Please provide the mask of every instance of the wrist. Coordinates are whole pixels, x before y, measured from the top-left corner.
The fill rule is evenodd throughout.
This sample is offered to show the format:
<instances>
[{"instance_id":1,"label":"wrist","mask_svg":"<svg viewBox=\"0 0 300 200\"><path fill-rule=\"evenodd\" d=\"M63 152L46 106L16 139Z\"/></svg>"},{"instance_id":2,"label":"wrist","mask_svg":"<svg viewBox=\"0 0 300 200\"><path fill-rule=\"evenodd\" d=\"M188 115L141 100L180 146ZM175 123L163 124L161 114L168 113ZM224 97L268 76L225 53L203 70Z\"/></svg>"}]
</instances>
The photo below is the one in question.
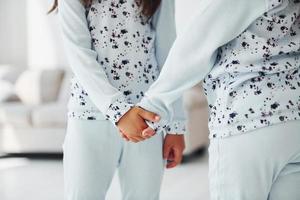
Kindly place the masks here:
<instances>
[{"instance_id":1,"label":"wrist","mask_svg":"<svg viewBox=\"0 0 300 200\"><path fill-rule=\"evenodd\" d=\"M112 122L113 124L117 125L119 121L130 109L134 107L134 105L128 103L123 99L116 101L110 105L106 113L106 118Z\"/></svg>"},{"instance_id":2,"label":"wrist","mask_svg":"<svg viewBox=\"0 0 300 200\"><path fill-rule=\"evenodd\" d=\"M165 127L165 130L167 134L174 135L183 135L187 134L186 121L173 121L173 122Z\"/></svg>"}]
</instances>

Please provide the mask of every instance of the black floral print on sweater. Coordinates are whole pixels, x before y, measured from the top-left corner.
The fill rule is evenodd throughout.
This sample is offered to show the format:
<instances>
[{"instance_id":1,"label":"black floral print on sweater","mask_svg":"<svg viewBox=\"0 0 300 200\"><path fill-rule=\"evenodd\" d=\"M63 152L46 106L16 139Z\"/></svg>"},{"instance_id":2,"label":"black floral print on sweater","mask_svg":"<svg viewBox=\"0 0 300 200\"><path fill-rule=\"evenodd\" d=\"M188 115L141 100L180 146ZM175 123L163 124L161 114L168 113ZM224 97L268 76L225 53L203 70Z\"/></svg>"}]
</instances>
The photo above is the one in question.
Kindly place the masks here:
<instances>
[{"instance_id":1,"label":"black floral print on sweater","mask_svg":"<svg viewBox=\"0 0 300 200\"><path fill-rule=\"evenodd\" d=\"M149 20L141 14L139 6L135 0L124 0L120 1L108 0L94 1L90 8L88 8L87 17L94 50L98 53L98 61L104 70L111 85L123 93L126 101L131 104L138 103L144 95L144 93L159 75L159 69L156 61L154 45L155 39L155 32L153 31ZM95 106L90 100L87 93L80 85L75 76L72 81L71 96L72 105L76 104L82 107L82 112L69 111L69 116L81 119L97 119L102 116L97 117L98 114ZM122 109L122 103L117 101L115 105L111 105L110 110L105 114L107 118L113 118L115 122L121 117L118 113L118 109Z\"/></svg>"},{"instance_id":2,"label":"black floral print on sweater","mask_svg":"<svg viewBox=\"0 0 300 200\"><path fill-rule=\"evenodd\" d=\"M144 93L157 78L160 72L155 53L155 32L152 27L151 20L141 14L140 7L136 0L123 0L119 1L111 0L94 0L91 7L87 8L86 14L88 22L88 26L92 39L93 50L97 52L99 65L105 72L109 83L123 94L123 98L119 99L112 103L106 113L101 113L90 99L88 94L80 84L76 77L72 78L71 93L71 97L69 103L69 117L72 118L87 120L109 120L115 123L121 118L124 113L143 98ZM149 123L150 126L156 130L161 129L174 133L185 133L185 122L177 121L161 127L157 124Z\"/></svg>"},{"instance_id":3,"label":"black floral print on sweater","mask_svg":"<svg viewBox=\"0 0 300 200\"><path fill-rule=\"evenodd\" d=\"M282 122L300 119L300 1L271 1L270 5L273 9L261 16L234 40L220 48L218 53L216 65L211 72L206 78L204 82L205 93L208 95L210 114L209 124L211 132L211 137L224 137L250 131L259 128Z\"/></svg>"}]
</instances>

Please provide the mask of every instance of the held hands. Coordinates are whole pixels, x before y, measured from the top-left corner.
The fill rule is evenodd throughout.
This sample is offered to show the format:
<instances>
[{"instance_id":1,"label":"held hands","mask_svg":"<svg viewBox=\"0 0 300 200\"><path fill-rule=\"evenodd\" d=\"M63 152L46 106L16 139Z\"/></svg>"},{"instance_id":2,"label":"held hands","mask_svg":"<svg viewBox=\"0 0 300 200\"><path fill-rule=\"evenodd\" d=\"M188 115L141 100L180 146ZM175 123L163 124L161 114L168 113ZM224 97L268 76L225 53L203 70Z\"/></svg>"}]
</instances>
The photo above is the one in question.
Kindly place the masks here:
<instances>
[{"instance_id":1,"label":"held hands","mask_svg":"<svg viewBox=\"0 0 300 200\"><path fill-rule=\"evenodd\" d=\"M150 112L138 107L134 107L131 109L126 113L121 118L118 122L117 125L123 138L127 140L127 141L138 142L142 141L151 137L155 135L155 131L148 126L145 121L146 120L150 121L151 122L158 122L160 119L160 117L154 113Z\"/></svg>"},{"instance_id":2,"label":"held hands","mask_svg":"<svg viewBox=\"0 0 300 200\"><path fill-rule=\"evenodd\" d=\"M128 141L131 141L136 143L142 141L151 137L155 135L155 131L148 126L145 121L146 120L153 122L157 122L161 119L159 116L153 113L138 107L134 107L127 112L119 121L117 125L123 138ZM166 168L173 168L180 164L182 160L183 151L185 147L184 135L179 135L167 134L164 140L163 149L163 156L167 163Z\"/></svg>"}]
</instances>

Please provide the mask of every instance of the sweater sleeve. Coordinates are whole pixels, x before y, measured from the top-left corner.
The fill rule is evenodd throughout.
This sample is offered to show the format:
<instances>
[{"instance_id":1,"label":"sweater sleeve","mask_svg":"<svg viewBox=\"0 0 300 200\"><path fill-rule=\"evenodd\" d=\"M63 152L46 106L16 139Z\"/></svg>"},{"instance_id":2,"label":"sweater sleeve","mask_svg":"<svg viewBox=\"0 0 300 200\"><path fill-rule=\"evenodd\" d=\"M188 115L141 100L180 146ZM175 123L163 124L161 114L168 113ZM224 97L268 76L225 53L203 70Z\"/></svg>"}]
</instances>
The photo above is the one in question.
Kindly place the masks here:
<instances>
[{"instance_id":1,"label":"sweater sleeve","mask_svg":"<svg viewBox=\"0 0 300 200\"><path fill-rule=\"evenodd\" d=\"M169 52L176 38L175 12L175 4L174 0L165 0L161 2L160 8L157 12L152 21L152 25L156 32L156 55L160 68L162 68L165 62ZM186 134L186 116L184 111L182 97L175 101L172 105L172 110L174 111L174 115L173 119L169 124L165 125L161 125L164 129L166 133L171 134Z\"/></svg>"},{"instance_id":2,"label":"sweater sleeve","mask_svg":"<svg viewBox=\"0 0 300 200\"><path fill-rule=\"evenodd\" d=\"M184 91L202 81L206 75L210 72L216 60L217 50L222 46L241 34L250 24L267 11L267 5L265 0L215 0L205 4L206 8L199 11L186 27L185 31L178 35L157 81L152 85L139 105L145 109L156 113L161 116L161 123L167 124L174 119L174 112L171 105L182 95Z\"/></svg>"},{"instance_id":3,"label":"sweater sleeve","mask_svg":"<svg viewBox=\"0 0 300 200\"><path fill-rule=\"evenodd\" d=\"M106 74L101 65L97 61L98 54L92 49L92 39L88 27L86 16L86 9L82 4L80 0L60 0L58 6L60 23L64 42L69 64L74 74L80 83L87 92L91 100L102 113L111 121L116 124L118 121L133 105L127 103L123 94L111 85L108 80Z\"/></svg>"}]
</instances>

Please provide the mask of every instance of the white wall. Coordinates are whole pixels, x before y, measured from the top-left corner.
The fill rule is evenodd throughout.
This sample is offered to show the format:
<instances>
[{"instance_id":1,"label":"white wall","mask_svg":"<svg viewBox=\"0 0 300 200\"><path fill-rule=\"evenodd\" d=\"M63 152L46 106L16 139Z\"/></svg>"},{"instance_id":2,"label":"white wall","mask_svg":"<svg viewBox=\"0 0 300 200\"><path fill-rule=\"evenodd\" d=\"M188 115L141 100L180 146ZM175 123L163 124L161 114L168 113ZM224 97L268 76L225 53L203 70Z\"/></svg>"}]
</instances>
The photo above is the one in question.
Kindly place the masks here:
<instances>
[{"instance_id":1,"label":"white wall","mask_svg":"<svg viewBox=\"0 0 300 200\"><path fill-rule=\"evenodd\" d=\"M27 36L26 17L25 19L26 13L26 0L0 0L0 60L0 64L11 64L20 67L26 67L23 65L27 63L27 39L26 41Z\"/></svg>"},{"instance_id":2,"label":"white wall","mask_svg":"<svg viewBox=\"0 0 300 200\"><path fill-rule=\"evenodd\" d=\"M0 58L0 65L5 64L27 68L27 67L34 68L54 68L68 66L63 52L63 47L60 35L60 31L58 25L57 16L54 14L48 15L46 14L51 4L52 0L0 0Z\"/></svg>"},{"instance_id":3,"label":"white wall","mask_svg":"<svg viewBox=\"0 0 300 200\"><path fill-rule=\"evenodd\" d=\"M57 17L55 14L45 15L53 0L0 0L0 25L1 29L0 34L0 64L9 64L23 67L38 68L54 68L67 66L67 63L63 49ZM195 11L201 9L201 0L189 0L187 5L187 1L177 0L176 4L178 32L181 32L189 20L194 15Z\"/></svg>"},{"instance_id":4,"label":"white wall","mask_svg":"<svg viewBox=\"0 0 300 200\"><path fill-rule=\"evenodd\" d=\"M67 66L66 57L65 59L64 53L58 20L58 16L54 13L49 15L46 14L52 3L52 0L27 0L27 8L28 38L28 66L31 68L55 68Z\"/></svg>"}]
</instances>

